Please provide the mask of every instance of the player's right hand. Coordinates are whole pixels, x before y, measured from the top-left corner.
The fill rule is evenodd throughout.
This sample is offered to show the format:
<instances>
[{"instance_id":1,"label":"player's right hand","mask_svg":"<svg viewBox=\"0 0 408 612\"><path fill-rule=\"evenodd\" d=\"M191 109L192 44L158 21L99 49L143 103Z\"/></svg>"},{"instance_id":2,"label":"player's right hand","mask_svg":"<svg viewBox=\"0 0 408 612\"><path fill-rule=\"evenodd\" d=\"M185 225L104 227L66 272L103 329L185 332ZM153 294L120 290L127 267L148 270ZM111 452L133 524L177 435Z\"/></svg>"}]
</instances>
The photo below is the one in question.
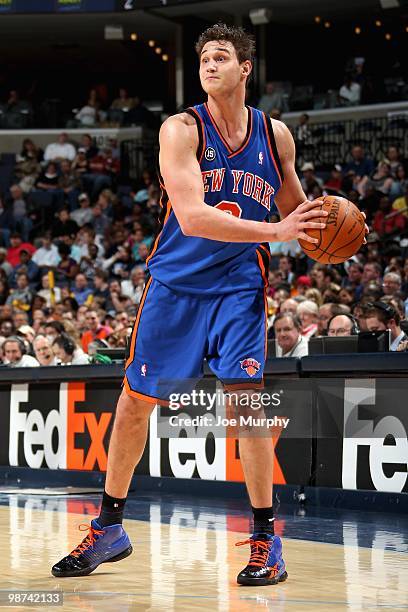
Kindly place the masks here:
<instances>
[{"instance_id":1,"label":"player's right hand","mask_svg":"<svg viewBox=\"0 0 408 612\"><path fill-rule=\"evenodd\" d=\"M297 208L284 219L274 226L278 231L278 241L289 241L295 239L301 239L308 242L314 243L318 243L318 239L310 237L305 231L307 229L324 229L327 224L320 219L327 216L328 212L321 209L323 202L322 198L311 201L307 200L298 205ZM320 218L318 222L316 218Z\"/></svg>"}]
</instances>

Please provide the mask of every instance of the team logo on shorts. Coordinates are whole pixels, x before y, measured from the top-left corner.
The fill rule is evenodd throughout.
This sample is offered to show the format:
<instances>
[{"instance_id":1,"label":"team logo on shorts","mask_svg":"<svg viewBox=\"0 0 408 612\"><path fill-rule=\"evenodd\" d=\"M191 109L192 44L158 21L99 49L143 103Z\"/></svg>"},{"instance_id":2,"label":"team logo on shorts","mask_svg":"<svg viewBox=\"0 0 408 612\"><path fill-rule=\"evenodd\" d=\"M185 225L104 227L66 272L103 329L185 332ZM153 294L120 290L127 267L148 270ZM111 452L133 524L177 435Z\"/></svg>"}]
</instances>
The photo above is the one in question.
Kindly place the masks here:
<instances>
[{"instance_id":1,"label":"team logo on shorts","mask_svg":"<svg viewBox=\"0 0 408 612\"><path fill-rule=\"evenodd\" d=\"M147 372L147 365L144 363L141 367L141 374L142 376L146 376Z\"/></svg>"},{"instance_id":2,"label":"team logo on shorts","mask_svg":"<svg viewBox=\"0 0 408 612\"><path fill-rule=\"evenodd\" d=\"M247 374L251 377L252 377L256 374L257 374L261 367L261 364L256 360L252 358L248 358L241 361L240 360L241 369L245 370Z\"/></svg>"},{"instance_id":3,"label":"team logo on shorts","mask_svg":"<svg viewBox=\"0 0 408 612\"><path fill-rule=\"evenodd\" d=\"M205 153L205 159L210 162L215 160L216 158L216 152L214 148L212 147L207 147Z\"/></svg>"}]
</instances>

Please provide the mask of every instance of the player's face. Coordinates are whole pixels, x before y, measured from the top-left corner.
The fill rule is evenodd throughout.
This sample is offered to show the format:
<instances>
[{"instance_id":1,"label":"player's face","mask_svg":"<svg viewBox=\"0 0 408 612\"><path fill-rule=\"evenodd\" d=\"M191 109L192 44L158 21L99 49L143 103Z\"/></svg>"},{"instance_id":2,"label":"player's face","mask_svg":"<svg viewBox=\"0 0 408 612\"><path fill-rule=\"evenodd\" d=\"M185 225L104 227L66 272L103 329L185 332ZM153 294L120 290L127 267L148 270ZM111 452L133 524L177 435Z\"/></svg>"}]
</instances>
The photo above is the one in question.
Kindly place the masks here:
<instances>
[{"instance_id":1,"label":"player's face","mask_svg":"<svg viewBox=\"0 0 408 612\"><path fill-rule=\"evenodd\" d=\"M251 63L246 61L241 64L239 63L235 49L232 43L224 41L209 41L203 48L200 59L200 78L203 89L209 95L220 95L231 92L244 83L251 70Z\"/></svg>"}]
</instances>

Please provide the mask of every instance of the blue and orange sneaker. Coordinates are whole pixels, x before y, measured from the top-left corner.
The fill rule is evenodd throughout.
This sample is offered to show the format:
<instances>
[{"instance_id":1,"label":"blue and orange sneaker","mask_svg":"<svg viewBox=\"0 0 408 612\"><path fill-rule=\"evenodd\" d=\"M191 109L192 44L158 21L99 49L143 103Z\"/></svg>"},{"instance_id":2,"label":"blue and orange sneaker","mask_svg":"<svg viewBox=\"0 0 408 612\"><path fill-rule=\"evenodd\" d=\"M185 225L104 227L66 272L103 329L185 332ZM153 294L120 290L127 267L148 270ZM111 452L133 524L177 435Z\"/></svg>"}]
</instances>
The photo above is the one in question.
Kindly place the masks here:
<instances>
[{"instance_id":1,"label":"blue and orange sneaker","mask_svg":"<svg viewBox=\"0 0 408 612\"><path fill-rule=\"evenodd\" d=\"M282 544L281 539L277 536L262 533L254 533L250 538L244 541L236 543L236 546L250 544L251 550L250 560L247 566L238 574L237 579L238 584L249 586L259 586L275 584L286 580L288 576L286 569L285 563L282 557Z\"/></svg>"},{"instance_id":2,"label":"blue and orange sneaker","mask_svg":"<svg viewBox=\"0 0 408 612\"><path fill-rule=\"evenodd\" d=\"M78 525L81 531L89 530L88 534L78 546L67 556L52 567L51 572L56 577L70 577L85 576L93 572L101 563L121 561L132 553L132 546L128 537L121 524L103 527L103 529L95 519L91 521L91 525L84 524Z\"/></svg>"}]
</instances>

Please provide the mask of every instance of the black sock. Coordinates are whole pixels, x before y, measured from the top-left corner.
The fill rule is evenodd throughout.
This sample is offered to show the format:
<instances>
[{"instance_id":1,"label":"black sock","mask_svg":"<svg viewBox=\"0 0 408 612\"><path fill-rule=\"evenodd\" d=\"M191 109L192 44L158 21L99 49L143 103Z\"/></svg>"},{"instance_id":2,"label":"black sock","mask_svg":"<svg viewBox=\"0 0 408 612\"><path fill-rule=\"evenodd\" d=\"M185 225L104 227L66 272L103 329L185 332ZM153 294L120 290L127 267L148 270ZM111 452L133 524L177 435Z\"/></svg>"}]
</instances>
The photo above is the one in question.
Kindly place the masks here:
<instances>
[{"instance_id":1,"label":"black sock","mask_svg":"<svg viewBox=\"0 0 408 612\"><path fill-rule=\"evenodd\" d=\"M274 535L274 524L273 509L272 507L264 508L256 508L252 507L253 514L254 520L254 533L265 533L270 535Z\"/></svg>"},{"instance_id":2,"label":"black sock","mask_svg":"<svg viewBox=\"0 0 408 612\"><path fill-rule=\"evenodd\" d=\"M126 498L121 499L112 497L104 491L103 496L102 503L99 516L97 519L97 521L101 527L109 526L116 524L122 524L123 518L124 507L126 502Z\"/></svg>"}]
</instances>

